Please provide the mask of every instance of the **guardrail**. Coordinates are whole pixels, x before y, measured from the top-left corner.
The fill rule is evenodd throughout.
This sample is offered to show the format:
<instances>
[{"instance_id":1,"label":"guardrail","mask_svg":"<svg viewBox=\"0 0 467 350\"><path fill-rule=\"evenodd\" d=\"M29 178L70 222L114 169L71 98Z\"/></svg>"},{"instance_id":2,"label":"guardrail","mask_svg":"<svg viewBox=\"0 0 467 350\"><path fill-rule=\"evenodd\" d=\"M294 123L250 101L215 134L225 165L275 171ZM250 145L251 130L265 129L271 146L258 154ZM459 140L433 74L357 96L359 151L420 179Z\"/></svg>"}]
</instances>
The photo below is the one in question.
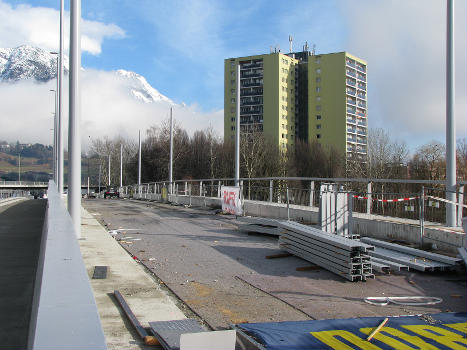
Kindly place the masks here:
<instances>
[{"instance_id":1,"label":"guardrail","mask_svg":"<svg viewBox=\"0 0 467 350\"><path fill-rule=\"evenodd\" d=\"M304 206L317 207L319 203L319 188L321 183L335 183L343 185L345 189L357 195L354 199L353 211L359 213L372 214L398 218L429 221L443 223L445 219L446 203L438 202L437 206L433 205L432 201L425 199L427 195L445 197L445 180L417 180L362 178L328 178L306 177L269 177L267 178L240 178L243 198L256 201L262 201L274 203L287 203ZM220 189L222 185L233 185L234 178L223 178L219 179L196 179L176 180L171 184L167 181L152 182L141 184L139 190L137 185L124 186L119 192L126 194L135 193L146 193L161 194L162 188L166 187L169 193L191 195L195 196L220 197ZM467 181L459 181L457 185L457 204L465 204L464 188ZM458 226L462 226L462 218L467 212L458 205L457 222ZM397 199L411 198L418 197L411 201L397 201Z\"/></svg>"},{"instance_id":2,"label":"guardrail","mask_svg":"<svg viewBox=\"0 0 467 350\"><path fill-rule=\"evenodd\" d=\"M93 293L89 282L89 278L82 259L79 246L70 216L62 201L54 183L50 180L48 188L48 204L41 243L39 262L36 276L28 342L28 349L60 350L65 349L107 349L105 339Z\"/></svg>"}]
</instances>

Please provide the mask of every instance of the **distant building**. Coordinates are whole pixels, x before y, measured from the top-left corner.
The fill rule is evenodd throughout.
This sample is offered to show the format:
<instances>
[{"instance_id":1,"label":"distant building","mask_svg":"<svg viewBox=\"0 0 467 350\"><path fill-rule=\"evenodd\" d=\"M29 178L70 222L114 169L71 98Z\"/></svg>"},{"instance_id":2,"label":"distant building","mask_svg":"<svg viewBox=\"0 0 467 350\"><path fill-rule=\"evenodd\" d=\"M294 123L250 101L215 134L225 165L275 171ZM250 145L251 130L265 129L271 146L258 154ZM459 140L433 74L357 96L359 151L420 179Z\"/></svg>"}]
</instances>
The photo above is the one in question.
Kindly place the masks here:
<instances>
[{"instance_id":1,"label":"distant building","mask_svg":"<svg viewBox=\"0 0 467 350\"><path fill-rule=\"evenodd\" d=\"M226 59L224 63L224 136L226 140L234 139L236 111L236 68L239 63L241 68L240 85L240 114L241 132L261 131L282 149L293 149L296 140L300 139L309 142L315 140L325 146L333 146L339 151L358 155L363 161L367 157L367 66L366 62L345 52L314 55L305 48L303 52L285 54L274 52L268 54Z\"/></svg>"}]
</instances>

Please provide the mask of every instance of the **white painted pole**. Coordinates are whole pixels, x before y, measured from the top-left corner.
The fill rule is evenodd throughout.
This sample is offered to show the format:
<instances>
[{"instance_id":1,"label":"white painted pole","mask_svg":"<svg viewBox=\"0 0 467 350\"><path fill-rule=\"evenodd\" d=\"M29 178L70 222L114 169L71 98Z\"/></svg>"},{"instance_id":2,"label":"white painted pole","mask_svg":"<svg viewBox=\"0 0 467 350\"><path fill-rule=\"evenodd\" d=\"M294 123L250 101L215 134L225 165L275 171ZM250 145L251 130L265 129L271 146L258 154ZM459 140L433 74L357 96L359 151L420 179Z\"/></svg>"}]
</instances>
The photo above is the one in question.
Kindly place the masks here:
<instances>
[{"instance_id":1,"label":"white painted pole","mask_svg":"<svg viewBox=\"0 0 467 350\"><path fill-rule=\"evenodd\" d=\"M123 181L123 144L121 144L120 151L120 189L123 185L121 184L123 184L122 179Z\"/></svg>"},{"instance_id":2,"label":"white painted pole","mask_svg":"<svg viewBox=\"0 0 467 350\"><path fill-rule=\"evenodd\" d=\"M170 111L170 150L169 169L169 193L173 194L173 188L172 190L173 182L173 109L171 106Z\"/></svg>"},{"instance_id":3,"label":"white painted pole","mask_svg":"<svg viewBox=\"0 0 467 350\"><path fill-rule=\"evenodd\" d=\"M69 92L69 125L68 148L69 152L68 195L68 209L72 218L77 238L81 237L81 155L80 122L81 117L80 112L80 91L79 78L81 63L81 37L80 32L81 4L81 0L70 0L70 59Z\"/></svg>"},{"instance_id":4,"label":"white painted pole","mask_svg":"<svg viewBox=\"0 0 467 350\"><path fill-rule=\"evenodd\" d=\"M455 138L456 134L455 115L455 64L454 60L455 56L454 51L454 0L447 0L447 13L446 68L446 192L446 199L453 203L446 203L446 226L451 227L456 226L456 207L454 203L456 202L456 143Z\"/></svg>"},{"instance_id":5,"label":"white painted pole","mask_svg":"<svg viewBox=\"0 0 467 350\"><path fill-rule=\"evenodd\" d=\"M111 184L111 155L109 152L108 159L108 185L110 188Z\"/></svg>"},{"instance_id":6,"label":"white painted pole","mask_svg":"<svg viewBox=\"0 0 467 350\"><path fill-rule=\"evenodd\" d=\"M141 179L141 133L139 129L139 144L138 161L138 192L140 191Z\"/></svg>"},{"instance_id":7,"label":"white painted pole","mask_svg":"<svg viewBox=\"0 0 467 350\"><path fill-rule=\"evenodd\" d=\"M58 190L59 194L63 194L64 182L64 129L63 106L63 74L64 40L64 0L60 0L60 33L59 56L58 85L58 153Z\"/></svg>"},{"instance_id":8,"label":"white painted pole","mask_svg":"<svg viewBox=\"0 0 467 350\"><path fill-rule=\"evenodd\" d=\"M236 124L235 131L236 135L235 142L235 186L239 186L240 170L240 61L237 66L237 85L236 98L237 96L236 105Z\"/></svg>"}]
</instances>

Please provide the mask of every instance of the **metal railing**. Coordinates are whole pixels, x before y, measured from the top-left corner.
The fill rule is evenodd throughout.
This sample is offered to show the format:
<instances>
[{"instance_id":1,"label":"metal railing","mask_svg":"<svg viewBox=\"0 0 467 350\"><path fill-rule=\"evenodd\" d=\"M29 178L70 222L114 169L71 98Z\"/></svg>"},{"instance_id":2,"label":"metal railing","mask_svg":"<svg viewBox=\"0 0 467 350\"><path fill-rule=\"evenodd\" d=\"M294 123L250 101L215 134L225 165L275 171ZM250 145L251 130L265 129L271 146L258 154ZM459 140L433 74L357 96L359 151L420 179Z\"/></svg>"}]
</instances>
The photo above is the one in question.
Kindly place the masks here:
<instances>
[{"instance_id":1,"label":"metal railing","mask_svg":"<svg viewBox=\"0 0 467 350\"><path fill-rule=\"evenodd\" d=\"M423 214L423 220L440 223L445 222L446 212L446 203L428 199L432 196L445 198L445 180L416 180L361 178L326 178L304 177L270 177L268 178L241 178L242 195L244 199L249 200L262 201L315 207L319 207L319 188L321 183L337 183L343 185L345 189L353 194L353 211L363 213L396 218L420 220ZM233 178L223 178L221 179L198 179L176 180L171 184L167 181L144 183L138 189L138 185L125 186L120 192L130 195L137 193L142 194L161 194L162 188L166 188L172 194L181 195L215 197L221 197L221 186L226 185L231 186L235 183ZM459 181L457 185L457 204L465 204L464 187L467 181ZM458 206L457 223L461 227L463 217L467 212L462 206Z\"/></svg>"}]
</instances>

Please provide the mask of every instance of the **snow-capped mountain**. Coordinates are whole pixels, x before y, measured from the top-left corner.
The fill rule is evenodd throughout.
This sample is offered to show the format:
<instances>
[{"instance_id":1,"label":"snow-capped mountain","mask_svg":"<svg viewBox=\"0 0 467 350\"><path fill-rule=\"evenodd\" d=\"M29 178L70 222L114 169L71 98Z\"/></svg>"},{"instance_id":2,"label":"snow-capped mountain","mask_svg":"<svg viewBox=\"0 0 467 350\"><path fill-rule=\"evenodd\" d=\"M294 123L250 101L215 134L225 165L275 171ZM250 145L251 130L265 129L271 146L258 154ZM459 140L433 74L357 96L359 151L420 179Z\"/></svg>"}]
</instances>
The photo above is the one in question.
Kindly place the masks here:
<instances>
[{"instance_id":1,"label":"snow-capped mountain","mask_svg":"<svg viewBox=\"0 0 467 350\"><path fill-rule=\"evenodd\" d=\"M24 80L33 80L39 83L46 82L56 77L57 69L57 59L55 55L40 48L24 45L14 48L0 48L0 83L12 83ZM127 86L129 95L145 103L150 103L163 101L174 104L172 100L162 94L151 86L144 77L134 72L123 70L112 71L118 77L124 80L125 85ZM69 59L65 55L64 60L65 74L68 74Z\"/></svg>"}]
</instances>

